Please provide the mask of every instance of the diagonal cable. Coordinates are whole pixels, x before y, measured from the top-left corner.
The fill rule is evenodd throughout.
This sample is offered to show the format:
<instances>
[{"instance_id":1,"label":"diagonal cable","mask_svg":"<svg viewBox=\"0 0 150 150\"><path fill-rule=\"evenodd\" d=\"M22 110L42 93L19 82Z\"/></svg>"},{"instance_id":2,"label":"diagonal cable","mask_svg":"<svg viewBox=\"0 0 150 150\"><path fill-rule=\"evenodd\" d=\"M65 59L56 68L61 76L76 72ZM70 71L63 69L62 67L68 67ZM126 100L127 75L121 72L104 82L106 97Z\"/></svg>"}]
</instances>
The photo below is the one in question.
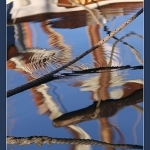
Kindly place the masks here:
<instances>
[{"instance_id":1,"label":"diagonal cable","mask_svg":"<svg viewBox=\"0 0 150 150\"><path fill-rule=\"evenodd\" d=\"M42 84L55 74L64 69L65 68L66 68L79 60L97 48L106 42L116 34L129 24L135 19L143 12L143 7L141 10L137 12L134 16L129 19L115 30L112 32L102 40L97 43L92 47L88 50L83 53L71 61L66 64L55 70L50 73L43 76L30 82L20 86L14 89L8 91L7 93L7 97L9 97L16 94L24 91L39 85Z\"/></svg>"}]
</instances>

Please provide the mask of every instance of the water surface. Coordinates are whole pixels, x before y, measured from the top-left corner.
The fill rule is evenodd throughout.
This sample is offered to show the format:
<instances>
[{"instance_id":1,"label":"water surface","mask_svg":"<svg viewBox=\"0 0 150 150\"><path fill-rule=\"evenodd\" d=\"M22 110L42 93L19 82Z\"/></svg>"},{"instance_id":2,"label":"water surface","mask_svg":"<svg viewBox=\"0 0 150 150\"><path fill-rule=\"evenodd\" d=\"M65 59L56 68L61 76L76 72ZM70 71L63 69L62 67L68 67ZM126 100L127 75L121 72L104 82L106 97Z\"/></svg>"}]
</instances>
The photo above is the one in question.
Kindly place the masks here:
<instances>
[{"instance_id":1,"label":"water surface","mask_svg":"<svg viewBox=\"0 0 150 150\"><path fill-rule=\"evenodd\" d=\"M98 107L102 110L102 103L110 99L113 101L124 98L131 95L136 91L143 88L143 69L126 69L120 70L116 69L110 70L103 70L93 73L84 73L76 74L71 71L81 71L86 69L110 66L127 66L125 65L136 66L143 65L143 13L129 25L104 44L74 64L56 74L59 78L50 82L48 82L12 96L7 99L7 135L19 137L38 136L47 136L61 138L70 138L93 139L118 144L134 144L143 145L143 104L142 99L137 102L135 98L131 98L135 104L120 107L118 111L113 114L109 115L104 114L105 117L99 117L85 121L87 113L93 116L94 111L83 112L83 119L79 118L78 110L93 105L95 101L102 101ZM67 1L60 0L57 5L48 1L28 3L30 1L25 1L21 4L17 1L7 4L8 15L7 38L7 90L11 89L31 81L44 75L60 67L81 54L106 36L112 31L118 27L142 8L143 1L136 2L116 3L105 4L106 1L93 2L89 1L85 1L75 2L90 8L96 19L93 18L89 12L82 7L76 7ZM17 150L32 149L74 149L78 150L85 149L89 149L93 150L102 149L112 150L114 148L106 147L79 145L65 145L53 144L49 146L44 144L40 147L33 144L26 146L8 145L6 149L13 149ZM63 125L61 123L55 128L53 120L62 115L76 111L78 112L71 115L71 123ZM115 43L117 40L123 37L122 42ZM62 76L63 73L67 73L72 76ZM106 105L107 110L110 111L111 107ZM101 22L98 25L96 21ZM74 124L76 118L78 121Z\"/></svg>"}]
</instances>

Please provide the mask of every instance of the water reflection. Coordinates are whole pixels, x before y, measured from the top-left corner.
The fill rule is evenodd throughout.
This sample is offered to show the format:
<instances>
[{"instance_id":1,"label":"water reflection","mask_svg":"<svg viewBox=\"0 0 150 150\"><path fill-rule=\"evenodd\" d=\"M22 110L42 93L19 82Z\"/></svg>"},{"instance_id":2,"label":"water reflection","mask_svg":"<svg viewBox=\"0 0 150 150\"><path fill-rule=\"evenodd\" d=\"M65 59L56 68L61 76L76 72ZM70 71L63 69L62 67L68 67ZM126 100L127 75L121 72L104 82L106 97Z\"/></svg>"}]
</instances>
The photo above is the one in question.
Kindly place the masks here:
<instances>
[{"instance_id":1,"label":"water reflection","mask_svg":"<svg viewBox=\"0 0 150 150\"><path fill-rule=\"evenodd\" d=\"M48 35L49 42L50 46L55 48L57 50L49 50L37 49L33 48L32 43L32 38L31 29L28 23L22 23L18 25L22 27L20 33L18 28L17 32L17 35L15 34L16 46L12 45L8 47L7 59L7 68L15 70L20 73L27 75L27 80L28 82L42 75L47 73L53 69L52 66L56 68L63 64L67 63L71 58L71 52L69 46L63 43L63 39L62 36L49 27L49 25L45 26L45 22L41 22L41 27ZM56 102L55 102L53 98L48 92L48 91L50 87L45 84L43 84L39 86L31 89L30 90L33 96L33 99L41 115L42 114L48 114L49 118L52 120L63 114ZM90 137L83 129L75 125L69 125L69 126L65 128L68 129L75 138L82 138L89 139ZM81 145L76 145L71 148L72 149L91 149L91 146ZM79 69L81 70L84 66L83 64L80 68L80 64L76 66L74 65L71 66L67 68L72 70L74 69L78 70Z\"/></svg>"},{"instance_id":2,"label":"water reflection","mask_svg":"<svg viewBox=\"0 0 150 150\"><path fill-rule=\"evenodd\" d=\"M82 91L91 91L92 95L91 99L95 101L99 101L99 104L95 107L99 107L103 101L113 98L114 99L123 98L132 94L135 90L140 89L144 86L141 80L127 81L123 81L123 76L117 72L113 72L105 71L100 74L94 77L87 80L81 81L78 83L74 85L79 86L80 86ZM108 111L111 112L111 108L114 106L111 104L106 111L104 116L100 118L99 120L101 128L100 135L101 133L102 140L106 142L111 143L113 142L113 137L112 126L107 118L108 117L106 112ZM106 55L110 54L109 53L105 51L103 45L92 52L93 57L94 61L94 65L95 67L104 66L108 66L108 62L109 62ZM97 42L101 40L99 33L99 25L90 25L92 26L88 26L88 34L92 45L96 44ZM111 66L115 66L115 65L119 66L121 65L117 58L118 55L116 55L114 60L112 60L112 62ZM103 105L98 111L98 113L96 109L95 112L97 116L99 112L102 113L103 107ZM121 86L125 87L123 89L121 88L115 89L116 86ZM114 90L110 90L109 91L110 87L114 87ZM85 119L86 120L85 116L81 116ZM113 148L109 148L107 149L111 149ZM87 113L86 116L88 116ZM107 117L105 117L106 114ZM91 115L93 114L92 112Z\"/></svg>"},{"instance_id":3,"label":"water reflection","mask_svg":"<svg viewBox=\"0 0 150 150\"><path fill-rule=\"evenodd\" d=\"M91 16L88 11L84 10L86 8L80 7L78 7L70 5L68 8L66 4L71 3L67 0L61 0L60 4L63 4L63 6L59 6L59 2L43 0L37 3L35 0L30 1L27 5L23 5L19 0L15 0L14 2L13 0L13 7L10 12L11 15L11 19L8 19L8 24L10 24L14 22L17 23L21 22L40 21L44 21L51 18L50 22L54 28L76 28L88 25L94 22L95 24L95 22ZM85 6L92 9L93 12L96 17L105 23L106 23L106 21L113 17L126 15L133 12L137 9L143 7L143 0L139 0L128 2L120 2L120 0L114 2L110 0L111 1L92 1L92 2L88 0L87 2L85 0ZM84 2L80 1L80 4L82 4ZM87 3L90 4L91 5L87 5Z\"/></svg>"},{"instance_id":4,"label":"water reflection","mask_svg":"<svg viewBox=\"0 0 150 150\"><path fill-rule=\"evenodd\" d=\"M66 44L63 35L58 32L56 32L54 28L78 28L86 26L87 36L92 46L102 39L100 32L105 23L118 16L121 16L129 14L143 6L142 0L137 3L114 3L106 1L75 1L75 3L71 1L60 0L56 3L55 1L42 1L38 2L34 0L30 1L19 1L17 0L13 2L13 6L11 10L11 19L8 19L8 24L13 27L14 35L13 42L8 39L7 60L7 68L14 70L26 76L28 82L50 72L68 62L74 58L74 53L70 45ZM71 86L78 87L80 91L91 92L91 100L95 101L94 104L82 110L78 110L75 112L63 114L64 113L56 102L54 97L50 93L51 87L46 84L43 84L37 87L30 89L35 103L38 108L40 114L48 114L48 117L55 122L53 122L55 126L65 126L66 129L69 130L73 137L78 138L91 138L89 134L80 127L75 124L81 121L85 121L95 119L97 119L99 123L100 133L99 133L103 141L110 143L114 143L115 136L114 131L119 135L120 139L119 143L124 143L124 136L119 128L115 126L109 121L108 117L112 116L125 106L131 105L139 111L142 111L142 108L136 104L142 102L143 82L141 79L136 79L130 80L126 78L128 71L115 71L111 72L106 70L99 73L93 74L79 81L72 81ZM112 47L111 43L106 43L91 53L93 64L89 65L93 67L121 66L124 59L120 53L121 49L115 47L112 59L111 57ZM38 24L42 34L46 35L46 40L48 46L39 47L39 41L35 41L36 35L38 31L36 33L34 25ZM89 68L89 66L81 61L70 66L62 71L65 72L75 70L83 70ZM89 10L85 11L83 7L77 7L76 3L93 8L92 12L97 19L92 18ZM91 146L74 145L71 149L91 149ZM103 25L102 26L95 24L96 19ZM107 150L111 150L114 148L106 147ZM119 99L114 101L109 99ZM36 7L35 11L32 10Z\"/></svg>"}]
</instances>

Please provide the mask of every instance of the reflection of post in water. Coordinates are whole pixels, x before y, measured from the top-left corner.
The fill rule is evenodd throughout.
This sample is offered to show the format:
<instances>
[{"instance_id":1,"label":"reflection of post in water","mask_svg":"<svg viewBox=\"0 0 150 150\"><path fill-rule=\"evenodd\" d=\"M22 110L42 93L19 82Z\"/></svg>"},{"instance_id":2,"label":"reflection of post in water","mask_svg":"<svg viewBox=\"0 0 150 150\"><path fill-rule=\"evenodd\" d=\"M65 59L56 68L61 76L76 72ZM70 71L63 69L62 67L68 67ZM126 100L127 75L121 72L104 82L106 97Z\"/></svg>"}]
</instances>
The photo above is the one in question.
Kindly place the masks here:
<instances>
[{"instance_id":1,"label":"reflection of post in water","mask_svg":"<svg viewBox=\"0 0 150 150\"><path fill-rule=\"evenodd\" d=\"M94 119L108 117L114 116L118 111L127 106L133 105L138 103L143 102L143 88L137 90L128 96L123 98L117 99L110 99L102 101L101 102L99 106L97 106L98 102L99 101L96 101L91 105L87 107L77 110L66 113L59 117L53 120L53 125L57 127L68 126L66 125L76 124L80 122L82 122ZM93 113L94 113L96 108L100 110L97 114L97 116L93 117Z\"/></svg>"},{"instance_id":2,"label":"reflection of post in water","mask_svg":"<svg viewBox=\"0 0 150 150\"><path fill-rule=\"evenodd\" d=\"M27 76L27 81L31 81L31 80L35 79L35 77L33 73L35 69L32 65L31 59L30 58L34 56L36 53L36 51L28 52L29 48L33 49L32 40L32 33L30 27L28 23L22 23L21 26L23 30L21 34L23 33L23 41L21 41L25 48L23 52L18 51L18 50L15 45L11 46L8 48L7 59L7 65L8 69L12 69ZM33 95L33 99L35 102L38 109L41 114L48 114L49 118L52 120L58 117L63 114L55 102L52 96L48 94L49 87L45 84L42 84L42 85L35 87L31 89L30 90ZM63 50L65 52L69 50L68 46L67 45L63 43L63 39L61 35L57 33L49 27L47 28L45 25L45 21L40 24L42 25L42 29L48 34L50 43L50 46L53 46ZM65 128L76 138L90 139L90 136L81 128L75 125L70 125L66 127ZM92 146L86 145L75 145L70 148L73 149L80 150L85 149L90 150ZM69 52L68 53L68 57L61 60L59 61L68 61L70 56L71 51ZM36 67L39 68L40 66Z\"/></svg>"},{"instance_id":3,"label":"reflection of post in water","mask_svg":"<svg viewBox=\"0 0 150 150\"><path fill-rule=\"evenodd\" d=\"M98 82L99 82L99 87L96 92L91 94L95 94L98 99L99 100L104 100L109 99L109 94L107 90L108 90L110 78L110 72L106 71L107 72L102 72ZM102 118L98 119L101 125L101 134L100 132L103 141L109 143L113 143L113 133L110 125L108 119L104 117L105 118ZM105 56L105 53L103 47L103 45L92 52L94 61L95 61L94 63L95 67L100 67L98 66L106 67L107 65L107 63L104 54ZM99 41L101 40L99 33L99 25L92 25L88 27L88 31L92 46L93 45L94 45ZM94 98L95 97L93 95L92 98L94 100L98 100ZM112 149L114 148L107 147L107 149Z\"/></svg>"},{"instance_id":4,"label":"reflection of post in water","mask_svg":"<svg viewBox=\"0 0 150 150\"><path fill-rule=\"evenodd\" d=\"M111 83L110 83L111 81L109 80L113 80L113 76L111 72L107 71L105 71L101 73L98 80L97 81L99 86L96 91L92 91L92 99L98 101L96 100L100 100L105 101L105 100L110 98L110 96L108 90L109 87ZM103 141L110 143L113 143L113 134L112 127L106 117L102 117L104 118L100 118L99 121L101 125L101 134L100 132ZM107 55L106 52L108 51L104 51L103 45L92 52L95 67L99 67L100 66L105 67L107 66L106 55ZM135 90L140 89L144 86L143 85L139 83L133 82L127 82L122 86L124 86L123 93L121 97L122 98L128 96L134 92ZM99 33L99 25L92 25L88 27L88 34L92 45L96 44L97 42L101 40ZM107 149L112 149L114 148L107 147Z\"/></svg>"}]
</instances>

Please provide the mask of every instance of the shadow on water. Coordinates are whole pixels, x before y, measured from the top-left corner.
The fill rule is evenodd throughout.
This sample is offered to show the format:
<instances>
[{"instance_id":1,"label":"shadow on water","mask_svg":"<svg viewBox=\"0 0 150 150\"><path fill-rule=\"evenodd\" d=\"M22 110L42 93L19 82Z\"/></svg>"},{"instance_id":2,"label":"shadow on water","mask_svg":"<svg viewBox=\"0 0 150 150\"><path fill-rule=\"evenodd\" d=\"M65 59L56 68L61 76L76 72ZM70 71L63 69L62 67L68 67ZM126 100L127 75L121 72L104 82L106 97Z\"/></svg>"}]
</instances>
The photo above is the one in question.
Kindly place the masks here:
<instances>
[{"instance_id":1,"label":"shadow on water","mask_svg":"<svg viewBox=\"0 0 150 150\"><path fill-rule=\"evenodd\" d=\"M14 100L13 105L16 110L20 108L22 104L18 105L18 101L21 101L20 97L34 101L36 107L41 115L46 114L51 121L52 126L49 127L46 120L38 123L40 127L45 123L47 128L41 129L35 127L35 134L38 135L42 130L50 136L52 135L60 137L70 137L66 130L71 133L71 137L83 139L95 139L110 143L124 144L126 143L143 144L142 134L143 132L142 125L144 120L137 121L137 114L143 114L143 75L142 71L143 67L142 54L143 54L142 43L142 34L143 30L140 26L143 18L141 18L131 26L127 27L125 31L121 31L110 40L79 61L71 65L52 77L51 81L32 88L25 92L20 93L12 98L8 98L7 104ZM12 2L7 1L7 9L8 13L7 18L7 68L11 77L11 72L15 72L16 76L11 83L15 88L22 83L26 83L38 78L58 68L67 63L102 39L122 23L126 21L129 16L133 14L143 7L143 0L127 2L114 1L96 1L88 0L74 1L70 0L46 1L24 0L19 1L17 0ZM10 133L19 136L24 136L25 131L29 136L32 132L29 128L24 131L18 131L17 125L21 125L24 129L24 124L16 120ZM87 145L73 145L70 149L80 150L83 149L100 149L98 147ZM23 108L28 119L28 126L34 123L26 108ZM19 111L15 114L14 118L24 118ZM43 119L40 115L32 115L38 120ZM110 67L123 66L125 68L111 68ZM11 113L11 107L9 107L7 114ZM115 149L110 147L104 147L108 150ZM56 149L65 148L67 147L54 147ZM62 130L54 127L64 127ZM32 144L28 149L33 149ZM29 106L34 110L35 106ZM8 90L10 88L8 81ZM101 66L101 70L97 69ZM43 148L48 150L48 147Z\"/></svg>"}]
</instances>

